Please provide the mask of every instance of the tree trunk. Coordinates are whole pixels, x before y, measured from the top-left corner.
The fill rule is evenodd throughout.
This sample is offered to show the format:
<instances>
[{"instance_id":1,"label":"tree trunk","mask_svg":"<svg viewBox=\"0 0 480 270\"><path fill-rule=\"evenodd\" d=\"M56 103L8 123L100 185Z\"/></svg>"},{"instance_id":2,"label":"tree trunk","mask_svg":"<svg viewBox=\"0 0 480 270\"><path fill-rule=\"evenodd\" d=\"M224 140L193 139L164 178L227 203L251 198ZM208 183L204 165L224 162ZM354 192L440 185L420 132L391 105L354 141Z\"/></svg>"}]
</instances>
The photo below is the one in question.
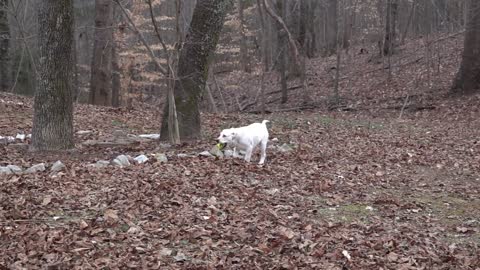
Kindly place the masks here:
<instances>
[{"instance_id":1,"label":"tree trunk","mask_svg":"<svg viewBox=\"0 0 480 270\"><path fill-rule=\"evenodd\" d=\"M114 44L112 50L112 102L112 106L115 107L120 107L120 103L121 83L121 71L119 63L118 54L118 48L117 44Z\"/></svg>"},{"instance_id":2,"label":"tree trunk","mask_svg":"<svg viewBox=\"0 0 480 270\"><path fill-rule=\"evenodd\" d=\"M411 5L408 18L407 21L407 23L403 32L403 34L401 38L401 43L404 44L408 31L412 23L413 16L415 12L415 9L416 3L414 0L411 4Z\"/></svg>"},{"instance_id":3,"label":"tree trunk","mask_svg":"<svg viewBox=\"0 0 480 270\"><path fill-rule=\"evenodd\" d=\"M10 64L9 59L10 33L8 21L8 15L7 11L8 7L8 0L0 0L0 91L7 91L9 87L10 82L9 77Z\"/></svg>"},{"instance_id":4,"label":"tree trunk","mask_svg":"<svg viewBox=\"0 0 480 270\"><path fill-rule=\"evenodd\" d=\"M205 0L198 1L193 14L189 32L185 40L185 44L180 53L177 71L177 76L178 80L174 85L175 103L178 117L180 136L181 140L191 140L200 138L201 127L200 123L199 98L205 86L211 57L216 47L226 14L231 4L231 0ZM168 139L168 106L165 106L164 115L162 122L161 135L162 140Z\"/></svg>"},{"instance_id":5,"label":"tree trunk","mask_svg":"<svg viewBox=\"0 0 480 270\"><path fill-rule=\"evenodd\" d=\"M318 2L315 0L309 0L305 2L307 3L307 6L305 12L306 20L304 42L304 47L305 53L308 58L312 58L315 56L316 50L316 43L315 20L315 12Z\"/></svg>"},{"instance_id":6,"label":"tree trunk","mask_svg":"<svg viewBox=\"0 0 480 270\"><path fill-rule=\"evenodd\" d=\"M121 74L122 72L119 61L119 45L115 37L114 33L112 33L112 38L113 42L112 47L112 77L112 107L120 107L121 101L120 103L121 89ZM122 21L123 16L119 16L119 12L118 7L113 7L113 23L116 25Z\"/></svg>"},{"instance_id":7,"label":"tree trunk","mask_svg":"<svg viewBox=\"0 0 480 270\"><path fill-rule=\"evenodd\" d=\"M282 95L281 100L282 105L288 101L287 84L286 68L287 60L287 37L286 33L281 24L280 25L277 21L276 25L277 29L277 39L278 43L277 46L279 50L278 63L278 70L280 78L281 90ZM286 8L287 1L283 0L277 0L276 4L276 8L279 15L285 20L286 16ZM300 33L302 33L302 29L300 27Z\"/></svg>"},{"instance_id":8,"label":"tree trunk","mask_svg":"<svg viewBox=\"0 0 480 270\"><path fill-rule=\"evenodd\" d=\"M96 13L95 18L95 33L94 48L92 61L89 103L96 105L110 106L112 102L112 50L114 46L113 33L114 3L110 0L96 0L95 9Z\"/></svg>"},{"instance_id":9,"label":"tree trunk","mask_svg":"<svg viewBox=\"0 0 480 270\"><path fill-rule=\"evenodd\" d=\"M244 23L245 25L244 12L244 4L245 6L244 0L238 0L237 2L238 8L238 12L240 27L240 57L240 61L242 66L242 70L250 74L251 70L251 69L249 61L249 57L247 44L247 40L245 32L245 28Z\"/></svg>"},{"instance_id":10,"label":"tree trunk","mask_svg":"<svg viewBox=\"0 0 480 270\"><path fill-rule=\"evenodd\" d=\"M396 37L396 29L397 9L398 5L397 0L387 0L386 23L385 38L383 46L383 51L384 55L393 55L394 49L394 44Z\"/></svg>"},{"instance_id":11,"label":"tree trunk","mask_svg":"<svg viewBox=\"0 0 480 270\"><path fill-rule=\"evenodd\" d=\"M337 20L338 14L338 0L329 0L327 4L327 8L326 15L327 15L326 22L327 23L326 28L326 42L325 53L328 57L336 52L337 40L338 34L337 36L338 28Z\"/></svg>"},{"instance_id":12,"label":"tree trunk","mask_svg":"<svg viewBox=\"0 0 480 270\"><path fill-rule=\"evenodd\" d=\"M37 88L35 92L31 150L37 151L48 150L66 150L74 147L73 136L73 95L72 91L73 67L72 62L74 58L73 41L73 0L43 0L38 9L38 21L39 67L37 75Z\"/></svg>"},{"instance_id":13,"label":"tree trunk","mask_svg":"<svg viewBox=\"0 0 480 270\"><path fill-rule=\"evenodd\" d=\"M471 1L469 7L464 44L464 50L462 56L462 61L458 72L452 86L452 92L460 94L478 93L480 89L480 11L480 1Z\"/></svg>"}]
</instances>

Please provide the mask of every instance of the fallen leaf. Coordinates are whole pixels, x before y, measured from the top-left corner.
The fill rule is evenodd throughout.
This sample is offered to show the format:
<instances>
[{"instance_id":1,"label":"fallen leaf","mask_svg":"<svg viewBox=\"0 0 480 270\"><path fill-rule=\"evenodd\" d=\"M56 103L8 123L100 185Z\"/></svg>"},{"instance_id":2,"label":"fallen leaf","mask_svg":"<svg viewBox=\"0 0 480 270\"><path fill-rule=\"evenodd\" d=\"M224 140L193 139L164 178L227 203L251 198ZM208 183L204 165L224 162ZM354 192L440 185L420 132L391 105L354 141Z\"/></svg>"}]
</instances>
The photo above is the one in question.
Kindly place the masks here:
<instances>
[{"instance_id":1,"label":"fallen leaf","mask_svg":"<svg viewBox=\"0 0 480 270\"><path fill-rule=\"evenodd\" d=\"M116 210L108 209L104 211L104 217L106 220L110 220L117 221L119 218L117 214L117 211Z\"/></svg>"},{"instance_id":2,"label":"fallen leaf","mask_svg":"<svg viewBox=\"0 0 480 270\"><path fill-rule=\"evenodd\" d=\"M47 205L51 202L52 198L50 195L48 195L45 197L44 198L42 202L42 206L46 206Z\"/></svg>"},{"instance_id":3,"label":"fallen leaf","mask_svg":"<svg viewBox=\"0 0 480 270\"><path fill-rule=\"evenodd\" d=\"M88 227L89 226L86 221L82 220L81 220L79 225L82 230Z\"/></svg>"},{"instance_id":4,"label":"fallen leaf","mask_svg":"<svg viewBox=\"0 0 480 270\"><path fill-rule=\"evenodd\" d=\"M284 237L288 239L293 239L295 236L295 232L289 228L288 228L281 226L279 228L279 234Z\"/></svg>"}]
</instances>

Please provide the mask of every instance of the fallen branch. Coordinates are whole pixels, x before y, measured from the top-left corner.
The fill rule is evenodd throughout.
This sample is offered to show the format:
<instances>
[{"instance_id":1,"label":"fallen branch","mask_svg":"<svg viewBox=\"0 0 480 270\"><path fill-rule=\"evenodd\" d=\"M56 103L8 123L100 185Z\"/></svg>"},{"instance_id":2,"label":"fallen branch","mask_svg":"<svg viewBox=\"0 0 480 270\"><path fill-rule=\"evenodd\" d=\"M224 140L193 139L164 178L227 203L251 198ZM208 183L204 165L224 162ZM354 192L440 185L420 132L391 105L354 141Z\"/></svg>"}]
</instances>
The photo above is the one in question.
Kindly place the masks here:
<instances>
[{"instance_id":1,"label":"fallen branch","mask_svg":"<svg viewBox=\"0 0 480 270\"><path fill-rule=\"evenodd\" d=\"M256 104L257 104L258 101L256 97L255 100L249 103L243 105L241 110L239 111L242 111ZM298 86L293 86L289 88L287 88L287 91L296 89L304 87L301 85L296 85ZM283 91L281 90L277 90L270 92L266 93L266 95L269 95L279 93ZM272 100L266 103L266 104L270 104L281 100L281 98L277 98L277 99Z\"/></svg>"},{"instance_id":2,"label":"fallen branch","mask_svg":"<svg viewBox=\"0 0 480 270\"><path fill-rule=\"evenodd\" d=\"M317 108L315 107L317 106L309 105L305 105L303 106L294 107L275 110L266 109L265 112L266 113L270 113L287 112L295 111L297 112L305 110L309 110ZM262 110L251 110L253 111L248 111L248 113L257 114L263 113L260 111Z\"/></svg>"}]
</instances>

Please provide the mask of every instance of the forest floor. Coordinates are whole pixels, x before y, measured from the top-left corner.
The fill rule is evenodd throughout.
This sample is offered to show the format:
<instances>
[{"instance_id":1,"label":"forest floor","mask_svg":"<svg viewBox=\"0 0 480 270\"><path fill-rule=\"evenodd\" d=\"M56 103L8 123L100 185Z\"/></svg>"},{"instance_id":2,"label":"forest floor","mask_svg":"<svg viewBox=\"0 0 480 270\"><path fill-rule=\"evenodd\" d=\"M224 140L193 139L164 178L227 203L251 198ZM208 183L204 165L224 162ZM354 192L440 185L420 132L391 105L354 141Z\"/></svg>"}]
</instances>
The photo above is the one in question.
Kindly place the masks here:
<instances>
[{"instance_id":1,"label":"forest floor","mask_svg":"<svg viewBox=\"0 0 480 270\"><path fill-rule=\"evenodd\" d=\"M102 147L83 144L88 140L109 139L116 129L132 134L158 133L160 118L157 110L145 106L132 110L77 105L75 109L75 131L88 130L92 133L75 135L77 150L64 154L32 154L21 144L0 145L0 166L13 164L25 167L41 162L52 163L59 159L67 166L64 172L51 174L48 170L37 174L0 176L0 268L33 269L47 266L60 269L138 268L149 269L480 269L480 95L453 98L446 96L446 83L430 91L414 90L422 102L402 109L406 94L385 87L368 88L373 98L358 98L343 110L318 109L300 112L278 112L265 116L272 122L269 127L271 138L278 138L268 150L266 165L248 164L239 159L218 159L196 156L178 156L178 152L189 154L209 150L221 128L246 124L262 119L256 114L202 114L204 139L174 147L161 147L157 142L144 140L127 146ZM0 93L0 136L31 133L32 99ZM163 163L153 161L122 168L96 169L85 165L101 159L111 159L119 154L137 154L166 153L170 161ZM437 76L446 82L453 77L453 68L445 70L444 76ZM289 144L293 151L281 152L274 146Z\"/></svg>"}]
</instances>

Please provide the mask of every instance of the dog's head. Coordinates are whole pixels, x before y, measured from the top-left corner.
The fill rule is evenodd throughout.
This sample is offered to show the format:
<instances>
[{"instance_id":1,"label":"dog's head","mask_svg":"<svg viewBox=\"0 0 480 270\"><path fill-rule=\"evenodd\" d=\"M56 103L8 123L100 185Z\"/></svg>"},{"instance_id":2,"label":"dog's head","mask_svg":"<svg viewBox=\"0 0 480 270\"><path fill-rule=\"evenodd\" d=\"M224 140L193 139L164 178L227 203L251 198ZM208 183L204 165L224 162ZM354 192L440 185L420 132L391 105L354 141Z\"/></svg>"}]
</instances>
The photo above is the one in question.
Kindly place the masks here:
<instances>
[{"instance_id":1,"label":"dog's head","mask_svg":"<svg viewBox=\"0 0 480 270\"><path fill-rule=\"evenodd\" d=\"M227 144L233 142L234 139L236 135L235 131L232 127L231 129L225 129L221 131L220 135L217 139L219 143L223 143Z\"/></svg>"}]
</instances>

